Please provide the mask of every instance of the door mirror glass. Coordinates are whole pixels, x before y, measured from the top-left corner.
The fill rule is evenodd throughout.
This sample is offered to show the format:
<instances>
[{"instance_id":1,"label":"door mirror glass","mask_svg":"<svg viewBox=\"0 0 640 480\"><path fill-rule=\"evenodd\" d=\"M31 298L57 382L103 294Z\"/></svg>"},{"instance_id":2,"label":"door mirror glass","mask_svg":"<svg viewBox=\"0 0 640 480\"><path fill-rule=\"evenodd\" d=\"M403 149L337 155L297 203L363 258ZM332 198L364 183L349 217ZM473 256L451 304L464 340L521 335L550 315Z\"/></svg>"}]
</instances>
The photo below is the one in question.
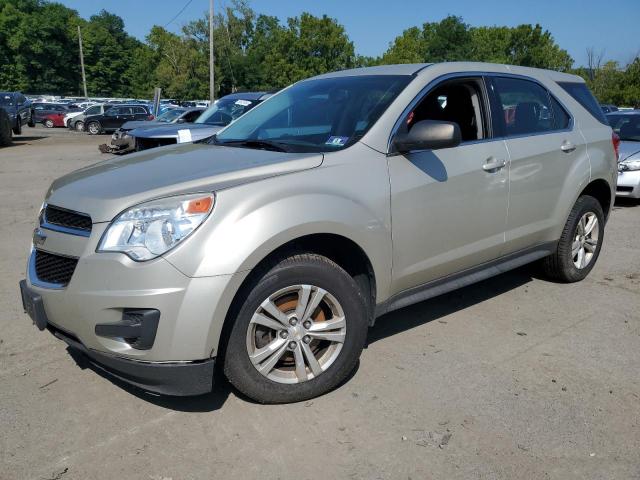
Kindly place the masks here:
<instances>
[{"instance_id":1,"label":"door mirror glass","mask_svg":"<svg viewBox=\"0 0 640 480\"><path fill-rule=\"evenodd\" d=\"M402 133L397 135L394 140L394 146L396 151L400 153L405 153L414 150L432 150L456 147L461 143L461 134L460 129L457 123L452 122L429 120L422 120L413 125L408 133Z\"/></svg>"}]
</instances>

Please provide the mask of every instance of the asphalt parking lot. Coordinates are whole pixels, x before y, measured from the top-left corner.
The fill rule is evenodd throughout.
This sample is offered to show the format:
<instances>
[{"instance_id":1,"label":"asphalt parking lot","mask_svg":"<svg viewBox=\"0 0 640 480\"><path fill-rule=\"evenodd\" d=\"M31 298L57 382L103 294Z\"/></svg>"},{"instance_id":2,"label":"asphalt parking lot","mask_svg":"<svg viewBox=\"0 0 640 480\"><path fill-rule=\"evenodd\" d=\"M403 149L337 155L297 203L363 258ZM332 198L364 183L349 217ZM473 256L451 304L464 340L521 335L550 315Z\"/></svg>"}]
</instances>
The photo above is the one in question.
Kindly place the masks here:
<instances>
[{"instance_id":1,"label":"asphalt parking lot","mask_svg":"<svg viewBox=\"0 0 640 480\"><path fill-rule=\"evenodd\" d=\"M533 268L524 268L380 318L372 331L357 371L340 389L315 400L293 405L261 406L241 397L221 378L214 394L183 399L152 396L114 382L100 374L48 333L38 332L22 311L18 291L39 206L50 182L59 175L109 157L99 153L96 146L109 138L37 127L16 138L14 146L0 150L0 479L139 479L156 480L256 478L343 479L639 479L640 471L640 203L619 201L612 214L600 260L589 278L580 284L555 284L538 277Z\"/></svg>"}]
</instances>

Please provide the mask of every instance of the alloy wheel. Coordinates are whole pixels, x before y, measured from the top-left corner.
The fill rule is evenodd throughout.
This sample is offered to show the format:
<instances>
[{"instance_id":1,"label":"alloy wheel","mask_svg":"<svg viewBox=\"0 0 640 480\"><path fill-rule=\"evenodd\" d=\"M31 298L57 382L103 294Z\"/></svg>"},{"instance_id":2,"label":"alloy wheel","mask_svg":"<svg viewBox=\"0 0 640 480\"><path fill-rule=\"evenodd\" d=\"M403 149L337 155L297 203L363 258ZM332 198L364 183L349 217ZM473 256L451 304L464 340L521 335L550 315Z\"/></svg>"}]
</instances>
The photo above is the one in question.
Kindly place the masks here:
<instances>
[{"instance_id":1,"label":"alloy wheel","mask_svg":"<svg viewBox=\"0 0 640 480\"><path fill-rule=\"evenodd\" d=\"M592 212L586 212L580 219L577 225L571 250L572 260L577 269L584 269L589 265L593 258L597 250L599 235L599 223L596 214Z\"/></svg>"},{"instance_id":2,"label":"alloy wheel","mask_svg":"<svg viewBox=\"0 0 640 480\"><path fill-rule=\"evenodd\" d=\"M256 370L269 379L279 383L293 384L307 381L316 378L330 367L340 355L346 336L346 321L343 308L333 295L319 287L305 284L291 286L277 291L264 300L252 316L247 332L246 341L247 352L252 363Z\"/></svg>"}]
</instances>

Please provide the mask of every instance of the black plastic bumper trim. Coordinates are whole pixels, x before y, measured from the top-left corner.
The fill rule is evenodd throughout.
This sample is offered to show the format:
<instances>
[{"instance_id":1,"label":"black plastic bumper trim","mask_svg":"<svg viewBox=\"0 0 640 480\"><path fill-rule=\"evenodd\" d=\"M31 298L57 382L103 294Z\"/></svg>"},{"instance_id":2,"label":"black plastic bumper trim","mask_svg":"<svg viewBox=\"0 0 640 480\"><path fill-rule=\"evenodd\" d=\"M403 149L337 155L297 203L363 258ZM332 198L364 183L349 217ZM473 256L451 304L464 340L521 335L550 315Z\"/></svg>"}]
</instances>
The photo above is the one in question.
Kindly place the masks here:
<instances>
[{"instance_id":1,"label":"black plastic bumper trim","mask_svg":"<svg viewBox=\"0 0 640 480\"><path fill-rule=\"evenodd\" d=\"M146 391L165 395L178 396L195 396L212 392L215 358L200 361L186 362L170 362L162 363L131 360L90 349L74 338L54 327L50 323L52 333L71 347L85 354L90 360L93 365L112 376Z\"/></svg>"}]
</instances>

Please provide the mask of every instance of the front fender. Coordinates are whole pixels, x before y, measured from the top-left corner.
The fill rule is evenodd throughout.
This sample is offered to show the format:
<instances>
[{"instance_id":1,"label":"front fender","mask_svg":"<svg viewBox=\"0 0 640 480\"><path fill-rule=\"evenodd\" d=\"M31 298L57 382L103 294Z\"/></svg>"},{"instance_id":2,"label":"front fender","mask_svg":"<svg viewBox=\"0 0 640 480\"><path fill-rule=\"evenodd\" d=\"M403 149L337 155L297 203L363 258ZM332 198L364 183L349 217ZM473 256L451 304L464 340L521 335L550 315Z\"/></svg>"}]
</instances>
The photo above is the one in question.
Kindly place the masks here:
<instances>
[{"instance_id":1,"label":"front fender","mask_svg":"<svg viewBox=\"0 0 640 480\"><path fill-rule=\"evenodd\" d=\"M251 270L274 250L295 239L314 234L333 234L342 236L356 243L370 259L374 271L379 296L384 296L388 289L391 270L391 235L389 207L389 183L384 162L370 162L366 172L356 162L337 164L328 161L326 165L310 170L269 178L218 192L211 218L180 247L168 253L165 258L185 274L194 277L232 274Z\"/></svg>"}]
</instances>

